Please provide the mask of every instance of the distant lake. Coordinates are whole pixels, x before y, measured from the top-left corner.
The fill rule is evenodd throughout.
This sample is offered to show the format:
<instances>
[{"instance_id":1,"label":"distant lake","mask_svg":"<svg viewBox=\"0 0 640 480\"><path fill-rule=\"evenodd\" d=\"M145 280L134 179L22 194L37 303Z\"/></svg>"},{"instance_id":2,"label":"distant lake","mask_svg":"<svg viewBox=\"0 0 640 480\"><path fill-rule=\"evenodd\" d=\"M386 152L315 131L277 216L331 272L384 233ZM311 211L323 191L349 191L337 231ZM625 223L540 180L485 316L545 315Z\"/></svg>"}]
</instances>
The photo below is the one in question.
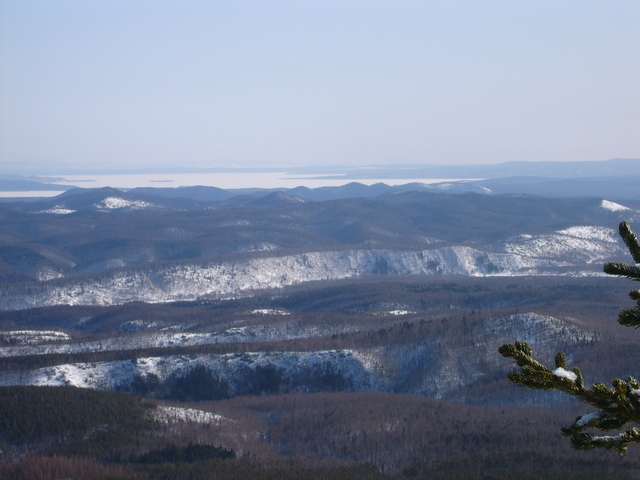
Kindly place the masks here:
<instances>
[{"instance_id":1,"label":"distant lake","mask_svg":"<svg viewBox=\"0 0 640 480\"><path fill-rule=\"evenodd\" d=\"M139 187L152 187L159 188L189 186L210 186L226 189L255 188L294 188L300 186L315 188L330 186L340 186L353 182L371 185L378 183L384 183L391 186L418 182L428 184L452 181L459 181L463 179L403 178L367 178L361 179L339 175L330 176L324 175L287 174L286 172L225 172L223 173L190 173L168 174L124 174L102 175L65 175L63 180L56 182L56 185L65 185L86 188L92 188L111 187L121 189L129 189ZM0 192L0 197L50 197L60 194L60 191L26 191L22 192Z\"/></svg>"}]
</instances>

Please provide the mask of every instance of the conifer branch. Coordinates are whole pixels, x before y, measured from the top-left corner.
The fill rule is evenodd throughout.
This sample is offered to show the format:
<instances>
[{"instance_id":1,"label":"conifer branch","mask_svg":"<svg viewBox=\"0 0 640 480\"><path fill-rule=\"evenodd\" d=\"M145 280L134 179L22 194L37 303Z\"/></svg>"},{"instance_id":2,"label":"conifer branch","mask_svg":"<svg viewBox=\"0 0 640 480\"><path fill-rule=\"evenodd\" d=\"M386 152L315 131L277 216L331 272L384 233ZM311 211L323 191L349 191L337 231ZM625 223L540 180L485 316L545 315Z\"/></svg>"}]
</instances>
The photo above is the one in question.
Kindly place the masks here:
<instances>
[{"instance_id":1,"label":"conifer branch","mask_svg":"<svg viewBox=\"0 0 640 480\"><path fill-rule=\"evenodd\" d=\"M511 358L519 368L509 373L506 378L518 385L534 389L549 390L559 390L599 410L576 417L572 425L561 429L562 434L570 436L573 448L587 450L598 448L615 450L622 455L626 453L628 444L640 442L640 428L626 428L633 423L640 424L640 381L630 376L627 380L617 379L612 380L611 387L599 382L587 388L581 372L578 368L568 369L566 355L560 351L555 357L555 369L548 368L534 358L532 348L525 342L520 341L503 345L498 350L505 358ZM622 222L619 226L619 232L634 260L635 265L618 262L609 262L604 265L604 272L613 275L623 276L635 281L640 281L640 243L627 222ZM628 296L638 304L632 309L623 309L619 314L618 323L627 326L640 327L640 290L632 290ZM584 430L592 428L602 431L625 430L613 436L594 436Z\"/></svg>"},{"instance_id":2,"label":"conifer branch","mask_svg":"<svg viewBox=\"0 0 640 480\"><path fill-rule=\"evenodd\" d=\"M619 233L623 239L629 250L636 264L640 263L640 242L628 223L624 221L619 224Z\"/></svg>"},{"instance_id":3,"label":"conifer branch","mask_svg":"<svg viewBox=\"0 0 640 480\"><path fill-rule=\"evenodd\" d=\"M620 262L609 262L604 265L603 272L611 275L624 276L632 280L640 281L640 267Z\"/></svg>"},{"instance_id":4,"label":"conifer branch","mask_svg":"<svg viewBox=\"0 0 640 480\"><path fill-rule=\"evenodd\" d=\"M640 301L638 306L631 310L624 309L619 312L618 322L624 326L630 326L636 328L640 328Z\"/></svg>"},{"instance_id":5,"label":"conifer branch","mask_svg":"<svg viewBox=\"0 0 640 480\"><path fill-rule=\"evenodd\" d=\"M626 451L626 444L640 442L640 430L630 429L616 436L596 437L583 433L586 428L594 428L602 431L619 430L631 423L640 423L640 383L632 377L627 380L616 379L612 381L612 388L598 382L589 388L585 387L581 371L577 368L567 371L566 356L560 351L555 358L556 368L552 371L533 358L530 346L524 342L516 342L516 344L505 344L498 349L503 356L514 359L520 369L509 373L507 378L516 384L534 389L561 391L601 410L600 411L586 414L576 418L571 426L560 429L564 435L572 437L572 443L575 448L586 449L599 448L614 449L623 455Z\"/></svg>"},{"instance_id":6,"label":"conifer branch","mask_svg":"<svg viewBox=\"0 0 640 480\"><path fill-rule=\"evenodd\" d=\"M636 428L632 428L614 436L593 436L587 433L581 433L577 434L572 437L572 446L577 449L584 450L590 450L596 448L603 448L609 450L615 450L621 455L627 454L627 446L632 443L640 443L640 431Z\"/></svg>"}]
</instances>

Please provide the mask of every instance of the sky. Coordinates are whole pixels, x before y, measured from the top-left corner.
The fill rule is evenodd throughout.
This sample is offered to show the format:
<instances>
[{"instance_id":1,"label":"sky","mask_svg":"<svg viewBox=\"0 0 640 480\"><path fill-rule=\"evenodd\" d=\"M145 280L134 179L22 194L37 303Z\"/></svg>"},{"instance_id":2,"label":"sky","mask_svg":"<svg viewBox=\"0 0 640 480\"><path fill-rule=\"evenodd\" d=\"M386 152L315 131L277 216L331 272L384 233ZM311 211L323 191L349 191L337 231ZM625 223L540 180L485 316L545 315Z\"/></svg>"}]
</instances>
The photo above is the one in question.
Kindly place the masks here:
<instances>
[{"instance_id":1,"label":"sky","mask_svg":"<svg viewBox=\"0 0 640 480\"><path fill-rule=\"evenodd\" d=\"M275 1L0 0L0 172L68 170L82 168L221 167L408 164L490 164L511 161L595 161L616 158L640 158L640 4L637 0L434 1L316 0Z\"/></svg>"}]
</instances>

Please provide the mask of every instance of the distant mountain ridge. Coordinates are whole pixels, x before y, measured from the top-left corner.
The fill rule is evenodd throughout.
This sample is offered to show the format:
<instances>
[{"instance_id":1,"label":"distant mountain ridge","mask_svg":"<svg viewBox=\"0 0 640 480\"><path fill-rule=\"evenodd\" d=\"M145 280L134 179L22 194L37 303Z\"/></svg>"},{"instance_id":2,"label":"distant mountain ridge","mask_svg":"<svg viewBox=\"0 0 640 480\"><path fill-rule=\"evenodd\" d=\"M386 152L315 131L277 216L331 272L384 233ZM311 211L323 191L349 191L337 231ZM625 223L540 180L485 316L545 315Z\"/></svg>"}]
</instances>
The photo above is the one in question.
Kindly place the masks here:
<instances>
[{"instance_id":1,"label":"distant mountain ridge","mask_svg":"<svg viewBox=\"0 0 640 480\"><path fill-rule=\"evenodd\" d=\"M397 276L428 275L591 275L600 271L602 261L625 255L614 229L622 218L632 222L640 217L640 210L634 206L601 199L552 199L522 196L494 196L471 193L457 194L410 191L393 191L371 199L357 198L310 202L278 191L263 197L237 196L218 203L170 198L106 188L93 190L75 190L47 201L0 204L0 213L4 220L0 228L0 309L18 309L61 304L108 305L134 301L165 302L211 297L219 298L310 282L379 275Z\"/></svg>"},{"instance_id":2,"label":"distant mountain ridge","mask_svg":"<svg viewBox=\"0 0 640 480\"><path fill-rule=\"evenodd\" d=\"M201 201L224 201L242 195L260 197L278 191L307 200L319 201L344 198L372 198L385 193L401 191L446 191L452 193L519 194L561 198L584 196L608 197L617 200L640 200L640 191L637 187L640 181L640 159L615 159L601 162L509 162L493 165L454 165L450 166L428 165L386 165L367 167L301 167L281 170L286 173L295 173L304 181L304 175L311 175L317 179L327 178L333 181L337 178L352 182L342 186L313 188L303 187L264 189L257 188L225 189L203 186L171 187L139 187L131 190L138 193L170 198L182 198ZM73 188L53 183L36 182L33 177L0 176L0 191L64 190ZM391 186L381 182L394 183L392 179L405 179L409 178L450 179L439 183L408 183L403 185ZM380 183L367 186L357 180L381 179ZM238 169L233 171L240 174L246 170ZM210 173L217 170L213 169L202 173Z\"/></svg>"}]
</instances>

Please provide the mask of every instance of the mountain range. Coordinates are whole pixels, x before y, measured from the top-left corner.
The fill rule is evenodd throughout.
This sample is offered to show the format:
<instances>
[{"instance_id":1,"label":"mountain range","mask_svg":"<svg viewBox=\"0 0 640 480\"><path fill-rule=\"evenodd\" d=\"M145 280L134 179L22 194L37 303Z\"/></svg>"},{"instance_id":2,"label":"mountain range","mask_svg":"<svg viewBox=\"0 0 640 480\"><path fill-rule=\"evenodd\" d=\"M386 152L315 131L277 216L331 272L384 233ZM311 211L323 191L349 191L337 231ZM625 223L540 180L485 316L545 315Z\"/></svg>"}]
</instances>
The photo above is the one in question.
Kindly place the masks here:
<instances>
[{"instance_id":1,"label":"mountain range","mask_svg":"<svg viewBox=\"0 0 640 480\"><path fill-rule=\"evenodd\" d=\"M106 188L93 190L72 190L50 200L1 204L3 244L0 248L1 308L9 309L66 304L108 305L134 301L159 302L227 297L263 289L279 288L306 282L370 276L478 275L509 276L536 275L593 275L599 272L602 261L625 255L614 228L623 218L633 222L639 215L634 203L622 204L601 198L555 199L512 195L496 196L405 191L384 193L372 199L358 198L323 201L311 201L277 191L261 197L242 196L216 202L155 196L139 192Z\"/></svg>"},{"instance_id":2,"label":"mountain range","mask_svg":"<svg viewBox=\"0 0 640 480\"><path fill-rule=\"evenodd\" d=\"M378 165L363 167L344 167L336 166L314 167L294 167L286 169L206 169L198 172L211 174L216 172L241 174L261 171L268 172L278 171L286 175L295 175L303 184L305 178L352 181L341 187L259 189L255 188L225 189L214 187L195 186L174 188L152 187L139 187L137 192L173 198L186 198L203 201L218 201L246 195L260 197L277 191L309 200L319 201L332 199L374 197L381 194L406 190L456 193L471 192L497 195L504 194L532 195L556 198L581 197L602 197L614 200L640 200L637 186L640 179L640 159L614 159L600 162L508 162L492 165ZM64 177L46 177L11 175L0 175L0 191L9 192L70 190L75 187L56 183ZM394 183L393 179L435 179L427 184L410 182L399 186L391 186L381 182ZM172 169L127 173L195 173L193 169ZM371 180L380 179L380 183L371 185ZM359 179L367 184L358 183Z\"/></svg>"},{"instance_id":3,"label":"mountain range","mask_svg":"<svg viewBox=\"0 0 640 480\"><path fill-rule=\"evenodd\" d=\"M72 387L79 403L84 392L103 393L110 402L123 402L116 392L143 396L157 429L153 435L140 431L132 447L124 440L100 440L104 425L71 435L63 424L60 436L22 445L0 429L1 448L17 458L68 446L69 439L96 440L95 452L115 452L99 461L134 463L147 455L181 458L194 440L268 464L275 458L367 463L394 478L431 475L442 467L442 478L477 478L478 461L488 465L486 478L510 478L522 455L534 459L526 470L538 474L549 468L565 479L574 468L557 467L564 461L584 462L557 432L584 408L557 394L519 388L505 380L510 364L498 354L498 345L517 340L527 341L544 364L552 365L556 351L564 351L570 366L580 367L588 384L635 373L638 339L614 325L618 310L628 302L629 282L601 274L604 261L630 261L616 230L619 221L639 222L640 202L636 197L499 194L475 182L435 186L347 185L339 188L229 191L207 187L164 189L71 189L54 198L0 201L0 400L5 403L23 394L62 396L56 389ZM599 456L592 473L607 477L612 460ZM13 405L29 423L35 416L28 405ZM633 470L637 455L629 462L618 470ZM14 419L1 423L22 432ZM72 447L86 457L87 445ZM467 476L451 476L461 468Z\"/></svg>"}]
</instances>

